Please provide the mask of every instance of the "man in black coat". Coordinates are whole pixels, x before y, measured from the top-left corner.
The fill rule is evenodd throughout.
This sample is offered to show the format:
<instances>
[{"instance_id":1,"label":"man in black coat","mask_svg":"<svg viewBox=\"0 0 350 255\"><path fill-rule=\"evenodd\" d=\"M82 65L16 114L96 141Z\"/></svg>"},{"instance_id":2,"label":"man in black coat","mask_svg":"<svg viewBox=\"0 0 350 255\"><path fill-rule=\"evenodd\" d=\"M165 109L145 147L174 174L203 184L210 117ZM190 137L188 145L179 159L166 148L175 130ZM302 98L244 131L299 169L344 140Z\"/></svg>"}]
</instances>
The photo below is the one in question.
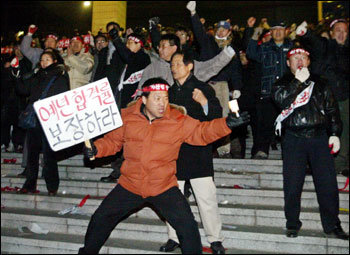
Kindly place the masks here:
<instances>
[{"instance_id":1,"label":"man in black coat","mask_svg":"<svg viewBox=\"0 0 350 255\"><path fill-rule=\"evenodd\" d=\"M342 230L339 216L339 194L333 158L331 154L338 153L340 146L341 123L337 103L329 86L319 77L309 73L308 68L310 64L309 54L305 49L298 48L289 50L287 55L288 59L287 64L290 68L291 72L282 77L273 87L273 99L282 111L276 120L276 132L281 135L282 125L284 129L282 142L283 162L283 186L285 203L284 207L286 219L287 237L297 237L302 224L299 218L301 206L301 197L306 171L307 162L310 162L320 213L323 230L326 234L341 239L348 240L349 236Z\"/></svg>"},{"instance_id":2,"label":"man in black coat","mask_svg":"<svg viewBox=\"0 0 350 255\"><path fill-rule=\"evenodd\" d=\"M349 64L349 39L348 35L349 25L347 21L343 19L336 19L330 25L330 32L331 38L327 39L316 35L314 33L307 29L307 23L305 22L298 26L296 31L303 46L309 50L313 61L311 65L311 69L315 73L324 77L330 85L339 106L341 119L343 124L343 130L340 138L342 146L335 158L335 166L338 173L345 171L349 172L349 75L350 71Z\"/></svg>"},{"instance_id":3,"label":"man in black coat","mask_svg":"<svg viewBox=\"0 0 350 255\"><path fill-rule=\"evenodd\" d=\"M107 25L107 29L112 40L115 50L112 56L111 63L108 67L106 73L111 85L119 109L126 108L129 103L133 100L133 96L138 86L142 76L143 71L150 63L150 58L144 51L145 40L142 36L136 33L132 33L127 36L126 44L122 42L122 39L120 38L118 29L116 25L110 24L112 25ZM124 159L121 152L117 153L116 160L111 163L113 169L112 173L108 176L100 178L102 182L116 182L120 175L120 168Z\"/></svg>"},{"instance_id":4,"label":"man in black coat","mask_svg":"<svg viewBox=\"0 0 350 255\"><path fill-rule=\"evenodd\" d=\"M182 144L177 162L177 176L180 189L184 192L185 181L189 180L196 198L197 203L205 231L209 242L214 253L220 254L224 254L225 250L222 244L223 238L221 234L221 222L216 195L216 187L213 180L214 174L212 152L212 145L202 146L195 146ZM209 85L198 80L191 72L193 68L193 61L187 52L180 52L174 54L171 61L171 69L175 83L169 90L169 102L186 107L188 115L201 121L209 121L222 116L222 109L218 100L215 96L215 92ZM170 252L179 246L179 242L175 230L167 223L169 239L167 243L160 247L160 251Z\"/></svg>"}]
</instances>

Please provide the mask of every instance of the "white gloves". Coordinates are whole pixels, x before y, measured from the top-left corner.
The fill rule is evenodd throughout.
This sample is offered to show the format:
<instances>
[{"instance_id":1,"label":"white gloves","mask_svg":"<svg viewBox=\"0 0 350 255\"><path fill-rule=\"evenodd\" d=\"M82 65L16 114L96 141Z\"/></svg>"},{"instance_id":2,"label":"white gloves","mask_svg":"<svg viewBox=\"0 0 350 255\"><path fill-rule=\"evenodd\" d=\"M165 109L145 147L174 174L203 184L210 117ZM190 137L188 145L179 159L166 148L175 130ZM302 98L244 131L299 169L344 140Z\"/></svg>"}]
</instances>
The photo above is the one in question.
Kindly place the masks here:
<instances>
[{"instance_id":1,"label":"white gloves","mask_svg":"<svg viewBox=\"0 0 350 255\"><path fill-rule=\"evenodd\" d=\"M340 149L340 139L336 136L330 136L329 141L329 148L332 148L331 154L336 154Z\"/></svg>"},{"instance_id":2,"label":"white gloves","mask_svg":"<svg viewBox=\"0 0 350 255\"><path fill-rule=\"evenodd\" d=\"M186 7L191 13L191 15L194 15L196 12L196 1L189 1Z\"/></svg>"},{"instance_id":3,"label":"white gloves","mask_svg":"<svg viewBox=\"0 0 350 255\"><path fill-rule=\"evenodd\" d=\"M15 56L11 62L11 66L14 68L18 68L19 66L19 60L17 56L16 57Z\"/></svg>"},{"instance_id":4,"label":"white gloves","mask_svg":"<svg viewBox=\"0 0 350 255\"><path fill-rule=\"evenodd\" d=\"M241 94L240 90L234 90L232 95L233 99L238 99L241 95Z\"/></svg>"},{"instance_id":5,"label":"white gloves","mask_svg":"<svg viewBox=\"0 0 350 255\"><path fill-rule=\"evenodd\" d=\"M307 22L305 21L303 22L297 27L296 32L296 33L298 36L302 36L306 34L307 30Z\"/></svg>"},{"instance_id":6,"label":"white gloves","mask_svg":"<svg viewBox=\"0 0 350 255\"><path fill-rule=\"evenodd\" d=\"M300 69L300 68L297 69L295 74L295 78L299 80L299 81L303 83L304 82L308 79L310 75L309 71L307 67L303 67L303 68Z\"/></svg>"},{"instance_id":7,"label":"white gloves","mask_svg":"<svg viewBox=\"0 0 350 255\"><path fill-rule=\"evenodd\" d=\"M223 50L227 55L231 57L231 58L235 56L236 53L234 49L230 46L225 46L224 50Z\"/></svg>"},{"instance_id":8,"label":"white gloves","mask_svg":"<svg viewBox=\"0 0 350 255\"><path fill-rule=\"evenodd\" d=\"M37 31L38 27L37 26L32 24L32 25L29 26L27 35L31 36Z\"/></svg>"}]
</instances>

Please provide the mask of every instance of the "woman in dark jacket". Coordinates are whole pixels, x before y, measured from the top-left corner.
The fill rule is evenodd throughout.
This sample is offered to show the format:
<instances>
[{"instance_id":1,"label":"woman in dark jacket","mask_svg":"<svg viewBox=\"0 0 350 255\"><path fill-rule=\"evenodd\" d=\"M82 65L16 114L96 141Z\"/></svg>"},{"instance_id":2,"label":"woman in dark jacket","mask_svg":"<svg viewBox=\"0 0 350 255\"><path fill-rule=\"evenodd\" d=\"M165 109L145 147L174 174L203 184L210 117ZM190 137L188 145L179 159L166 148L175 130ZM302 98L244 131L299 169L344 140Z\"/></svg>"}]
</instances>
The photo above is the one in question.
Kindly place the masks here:
<instances>
[{"instance_id":1,"label":"woman in dark jacket","mask_svg":"<svg viewBox=\"0 0 350 255\"><path fill-rule=\"evenodd\" d=\"M49 195L56 195L59 184L59 179L57 161L55 157L55 153L51 149L38 119L36 119L36 127L27 130L28 140L28 156L27 169L28 171L25 183L18 193L35 193L36 189L39 167L39 155L42 149L44 159L43 174ZM17 86L18 91L23 94L29 96L29 104L33 104L39 99L51 80L54 78L53 82L47 93L45 98L53 96L69 90L69 79L64 66L57 63L57 56L52 52L45 51L40 58L40 67L38 72L30 77L23 77L22 79L18 79Z\"/></svg>"}]
</instances>

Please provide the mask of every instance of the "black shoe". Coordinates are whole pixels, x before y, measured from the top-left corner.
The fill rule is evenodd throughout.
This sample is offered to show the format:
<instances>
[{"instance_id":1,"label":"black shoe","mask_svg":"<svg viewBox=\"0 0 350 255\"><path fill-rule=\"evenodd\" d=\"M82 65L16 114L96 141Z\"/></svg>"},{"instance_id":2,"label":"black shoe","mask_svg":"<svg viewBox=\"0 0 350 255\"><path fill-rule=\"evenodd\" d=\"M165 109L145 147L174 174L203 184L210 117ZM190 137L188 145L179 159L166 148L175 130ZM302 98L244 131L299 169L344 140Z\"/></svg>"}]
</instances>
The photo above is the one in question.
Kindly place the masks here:
<instances>
[{"instance_id":1,"label":"black shoe","mask_svg":"<svg viewBox=\"0 0 350 255\"><path fill-rule=\"evenodd\" d=\"M345 240L349 240L349 235L344 232L341 226L337 226L330 232L325 234L329 237L335 237L339 239Z\"/></svg>"},{"instance_id":2,"label":"black shoe","mask_svg":"<svg viewBox=\"0 0 350 255\"><path fill-rule=\"evenodd\" d=\"M220 241L216 242L212 242L210 247L212 251L213 254L225 254L225 249L222 244L222 242L218 242Z\"/></svg>"},{"instance_id":3,"label":"black shoe","mask_svg":"<svg viewBox=\"0 0 350 255\"><path fill-rule=\"evenodd\" d=\"M287 229L286 234L286 236L290 238L294 238L298 237L298 234L299 230L295 229Z\"/></svg>"},{"instance_id":4,"label":"black shoe","mask_svg":"<svg viewBox=\"0 0 350 255\"><path fill-rule=\"evenodd\" d=\"M166 244L165 244L161 246L159 251L165 252L169 252L173 251L177 248L180 247L179 243L176 242L171 239L169 239Z\"/></svg>"},{"instance_id":5,"label":"black shoe","mask_svg":"<svg viewBox=\"0 0 350 255\"><path fill-rule=\"evenodd\" d=\"M54 192L50 191L48 192L48 196L56 196L57 195L57 191L52 191Z\"/></svg>"},{"instance_id":6,"label":"black shoe","mask_svg":"<svg viewBox=\"0 0 350 255\"><path fill-rule=\"evenodd\" d=\"M343 176L348 177L349 177L349 168L346 168L342 170L341 173Z\"/></svg>"},{"instance_id":7,"label":"black shoe","mask_svg":"<svg viewBox=\"0 0 350 255\"><path fill-rule=\"evenodd\" d=\"M118 180L119 179L114 177L110 175L107 177L103 177L99 180L102 182L111 183L116 183Z\"/></svg>"}]
</instances>

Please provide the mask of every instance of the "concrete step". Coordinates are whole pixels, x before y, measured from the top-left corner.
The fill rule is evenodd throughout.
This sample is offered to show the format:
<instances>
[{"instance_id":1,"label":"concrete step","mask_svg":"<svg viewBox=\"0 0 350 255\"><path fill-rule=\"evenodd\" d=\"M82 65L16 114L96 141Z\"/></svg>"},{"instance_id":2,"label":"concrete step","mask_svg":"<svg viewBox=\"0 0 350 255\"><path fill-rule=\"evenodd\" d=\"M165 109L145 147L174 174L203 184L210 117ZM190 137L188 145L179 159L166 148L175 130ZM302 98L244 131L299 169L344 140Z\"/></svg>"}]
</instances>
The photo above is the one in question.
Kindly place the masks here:
<instances>
[{"instance_id":1,"label":"concrete step","mask_svg":"<svg viewBox=\"0 0 350 255\"><path fill-rule=\"evenodd\" d=\"M224 204L220 203L219 206L220 213L223 224L235 224L251 226L274 226L279 227L285 225L285 218L282 206L261 205L255 204L251 205L243 204L234 204L230 203ZM32 210L49 210L56 214L60 211L78 205L82 200L84 196L72 195L59 195L55 197L49 197L43 192L37 195L23 195L12 192L5 192L2 194L1 203L6 208L14 208L18 209L25 208ZM303 207L300 218L303 223L303 228L308 229L321 230L321 225L318 207L308 208ZM103 198L104 197L92 197L86 201L86 203L82 208L82 212L88 215L92 215L100 204ZM159 217L150 208L144 208L131 216L132 217L140 217L154 219ZM339 216L343 224L343 228L348 231L349 227L349 214L342 211ZM191 208L198 222L200 222L200 218L198 209L195 203L191 201Z\"/></svg>"},{"instance_id":2,"label":"concrete step","mask_svg":"<svg viewBox=\"0 0 350 255\"><path fill-rule=\"evenodd\" d=\"M2 228L1 231L2 232L1 251L8 254L17 253L44 254L77 254L80 247L82 247L84 241L84 237L79 235L74 235L54 233L49 233L46 235L31 233L21 233L15 229ZM134 240L115 238L109 238L100 251L100 254L179 254L182 252L179 248L172 252L163 253L158 251L160 246L164 243L159 242ZM272 252L260 251L237 249L227 249L226 254L277 254ZM205 252L203 254L211 254Z\"/></svg>"},{"instance_id":3,"label":"concrete step","mask_svg":"<svg viewBox=\"0 0 350 255\"><path fill-rule=\"evenodd\" d=\"M321 231L315 231L301 230L298 238L296 239L285 237L285 230L281 227L252 227L237 225L233 226L225 225L221 234L225 237L224 246L230 249L245 249L248 247L256 251L278 252L303 253L313 253L324 254L329 252L334 253L349 253L349 243L346 241L325 237ZM90 216L74 215L74 217L69 215L59 216L54 215L50 212L40 211L36 211L36 215L32 215L31 212L18 214L17 225L23 226L35 222L41 227L55 233L84 236L89 222ZM112 232L110 238L119 238L139 241L164 243L167 239L166 228L164 222L159 219L129 218L120 223ZM200 224L200 232L203 245L208 245L203 228ZM2 227L9 228L9 226L3 226Z\"/></svg>"},{"instance_id":4,"label":"concrete step","mask_svg":"<svg viewBox=\"0 0 350 255\"><path fill-rule=\"evenodd\" d=\"M217 198L219 203L243 204L252 205L256 204L278 206L284 204L284 197L282 189L237 189L231 186L217 186ZM88 181L78 181L61 179L60 184L59 193L62 194L86 195L88 194L92 196L106 196L116 184ZM304 189L302 196L302 206L307 208L318 207L315 191ZM12 177L5 177L1 178L1 187L7 186L12 187L22 187L25 180L24 178ZM340 207L344 208L348 208L349 202L349 197L348 193L340 193ZM44 179L39 179L36 188L42 192L46 192L46 185Z\"/></svg>"},{"instance_id":5,"label":"concrete step","mask_svg":"<svg viewBox=\"0 0 350 255\"><path fill-rule=\"evenodd\" d=\"M283 176L280 174L275 174L260 172L250 172L228 171L215 170L215 181L216 185L224 187L225 186L230 186L237 185L259 189L272 188L283 189ZM100 178L110 175L111 170L104 168L91 169L82 167L75 167L59 166L59 175L61 180L84 181L100 181ZM1 174L2 178L13 178L24 170L18 164L2 164L1 169ZM313 180L311 175L307 175L305 179L304 188L307 189L314 190ZM344 187L347 178L339 174L337 177L339 187ZM39 176L41 176L41 168L39 171Z\"/></svg>"},{"instance_id":6,"label":"concrete step","mask_svg":"<svg viewBox=\"0 0 350 255\"><path fill-rule=\"evenodd\" d=\"M224 159L214 158L213 161L215 170L229 170L234 169L250 171L256 171L277 172L282 173L282 160L278 159L278 160L269 159L271 160L244 159ZM68 159L59 161L58 166L77 167L84 167L83 155L77 155ZM16 153L1 153L1 163L3 164L3 159L10 159L14 158L18 161L15 163L20 165L22 162L22 154ZM101 162L95 161L97 162L91 162L92 166L85 168L90 169L95 163L95 169L106 168L111 169L110 164L101 164L109 161Z\"/></svg>"}]
</instances>

